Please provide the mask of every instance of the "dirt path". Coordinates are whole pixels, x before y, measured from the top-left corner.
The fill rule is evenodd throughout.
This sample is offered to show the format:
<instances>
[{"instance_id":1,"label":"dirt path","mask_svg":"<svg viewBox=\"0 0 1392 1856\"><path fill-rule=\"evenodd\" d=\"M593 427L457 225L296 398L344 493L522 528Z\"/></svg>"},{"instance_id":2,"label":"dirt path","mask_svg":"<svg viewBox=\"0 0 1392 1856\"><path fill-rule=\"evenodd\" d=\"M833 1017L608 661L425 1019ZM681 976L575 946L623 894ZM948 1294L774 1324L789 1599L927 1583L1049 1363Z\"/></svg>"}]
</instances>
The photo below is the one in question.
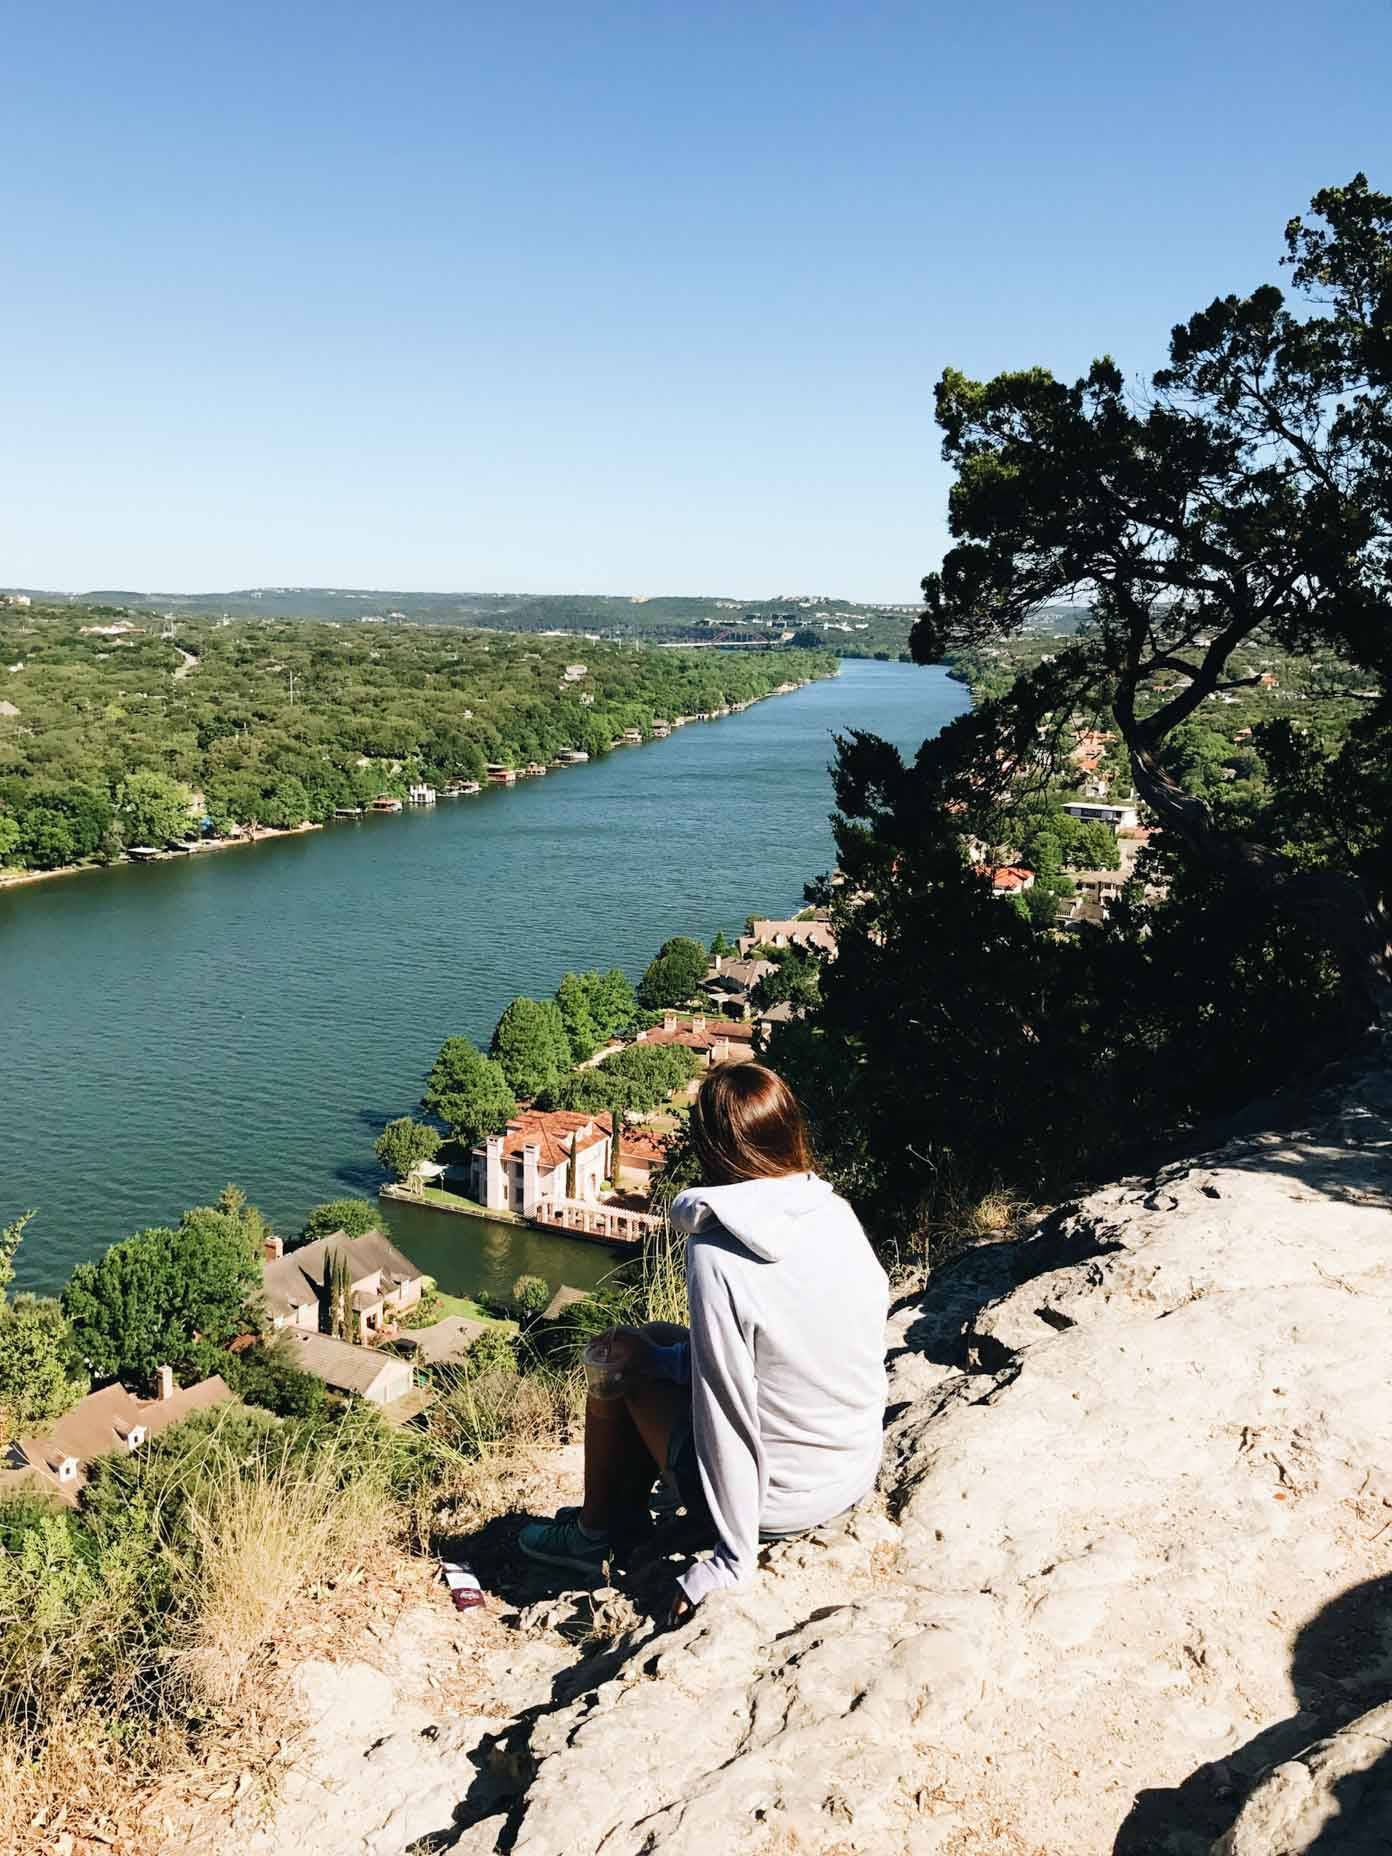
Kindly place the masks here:
<instances>
[{"instance_id":1,"label":"dirt path","mask_svg":"<svg viewBox=\"0 0 1392 1856\"><path fill-rule=\"evenodd\" d=\"M187 677L193 669L197 667L199 660L196 655L175 645L175 647L183 661L173 674L175 680L181 680Z\"/></svg>"}]
</instances>

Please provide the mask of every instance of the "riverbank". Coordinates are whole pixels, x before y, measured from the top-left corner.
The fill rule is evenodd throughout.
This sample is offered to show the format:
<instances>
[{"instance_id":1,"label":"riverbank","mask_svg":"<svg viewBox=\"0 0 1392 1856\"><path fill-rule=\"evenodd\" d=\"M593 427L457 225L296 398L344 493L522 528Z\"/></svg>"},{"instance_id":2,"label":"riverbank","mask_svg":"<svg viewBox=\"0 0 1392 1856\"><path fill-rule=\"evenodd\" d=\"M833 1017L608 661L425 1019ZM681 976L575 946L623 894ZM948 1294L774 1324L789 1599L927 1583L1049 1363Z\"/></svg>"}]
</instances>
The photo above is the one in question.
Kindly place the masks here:
<instances>
[{"instance_id":1,"label":"riverbank","mask_svg":"<svg viewBox=\"0 0 1392 1856\"><path fill-rule=\"evenodd\" d=\"M288 828L243 827L237 837L200 839L197 850L187 853L171 852L136 858L127 853L103 862L94 859L43 870L0 868L0 892L51 879L183 860L210 851L223 851L323 830L327 825L356 825L366 813L366 807L357 818L333 817L323 821L307 820ZM650 746L673 738L679 726L725 720L779 696L793 694L815 680L828 682L829 678L808 678L784 684L731 707L682 717L637 741L621 738L611 743L610 753L624 747ZM540 776L531 767L515 769L513 780L493 783L468 794L448 794L447 798L476 797L481 790L515 791L521 784ZM546 773L567 771L595 763L591 759L576 761L557 760L539 771ZM410 806L404 799L398 812L381 814L396 817L413 810L435 810L436 801L425 807Z\"/></svg>"},{"instance_id":2,"label":"riverbank","mask_svg":"<svg viewBox=\"0 0 1392 1856\"><path fill-rule=\"evenodd\" d=\"M259 828L245 831L238 837L202 840L195 852L166 854L153 858L134 858L124 855L104 863L93 861L62 866L49 870L0 870L0 891L20 887L54 878L110 871L114 869L143 867L156 863L170 863L188 858L200 857L209 852L243 848L270 840L296 837L324 829L320 823L306 820L297 826L286 828Z\"/></svg>"}]
</instances>

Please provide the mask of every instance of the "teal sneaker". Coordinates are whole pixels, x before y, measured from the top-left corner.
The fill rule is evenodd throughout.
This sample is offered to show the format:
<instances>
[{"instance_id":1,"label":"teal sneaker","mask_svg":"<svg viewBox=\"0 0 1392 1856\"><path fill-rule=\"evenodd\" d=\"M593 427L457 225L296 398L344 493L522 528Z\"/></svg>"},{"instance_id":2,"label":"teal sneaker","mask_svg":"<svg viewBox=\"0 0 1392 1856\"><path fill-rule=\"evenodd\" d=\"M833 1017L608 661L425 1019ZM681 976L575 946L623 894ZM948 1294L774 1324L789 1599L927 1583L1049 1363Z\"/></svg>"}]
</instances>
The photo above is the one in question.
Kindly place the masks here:
<instances>
[{"instance_id":1,"label":"teal sneaker","mask_svg":"<svg viewBox=\"0 0 1392 1856\"><path fill-rule=\"evenodd\" d=\"M578 1511L562 1512L554 1520L526 1524L519 1532L518 1545L530 1559L573 1570L602 1583L610 1550L608 1539L594 1541L581 1532L577 1517Z\"/></svg>"}]
</instances>

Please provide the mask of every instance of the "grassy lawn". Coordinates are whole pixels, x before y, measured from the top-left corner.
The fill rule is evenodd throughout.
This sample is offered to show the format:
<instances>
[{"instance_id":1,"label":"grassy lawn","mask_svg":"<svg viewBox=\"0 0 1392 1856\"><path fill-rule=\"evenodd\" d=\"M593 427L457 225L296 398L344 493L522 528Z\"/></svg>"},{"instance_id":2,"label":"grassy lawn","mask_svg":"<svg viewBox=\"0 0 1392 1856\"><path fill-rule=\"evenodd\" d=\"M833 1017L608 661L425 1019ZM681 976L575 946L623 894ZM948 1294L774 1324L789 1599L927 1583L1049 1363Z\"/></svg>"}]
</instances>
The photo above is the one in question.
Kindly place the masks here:
<instances>
[{"instance_id":1,"label":"grassy lawn","mask_svg":"<svg viewBox=\"0 0 1392 1856\"><path fill-rule=\"evenodd\" d=\"M525 1221L505 1211L490 1210L485 1206L460 1193L445 1188L428 1187L419 1195L412 1195L416 1202L434 1203L441 1206L465 1211L496 1222L511 1223L524 1223Z\"/></svg>"},{"instance_id":2,"label":"grassy lawn","mask_svg":"<svg viewBox=\"0 0 1392 1856\"><path fill-rule=\"evenodd\" d=\"M490 1314L472 1297L451 1295L437 1289L435 1299L438 1306L435 1318L441 1319L455 1314L471 1320L500 1326L509 1330L515 1330L517 1325L515 1321Z\"/></svg>"}]
</instances>

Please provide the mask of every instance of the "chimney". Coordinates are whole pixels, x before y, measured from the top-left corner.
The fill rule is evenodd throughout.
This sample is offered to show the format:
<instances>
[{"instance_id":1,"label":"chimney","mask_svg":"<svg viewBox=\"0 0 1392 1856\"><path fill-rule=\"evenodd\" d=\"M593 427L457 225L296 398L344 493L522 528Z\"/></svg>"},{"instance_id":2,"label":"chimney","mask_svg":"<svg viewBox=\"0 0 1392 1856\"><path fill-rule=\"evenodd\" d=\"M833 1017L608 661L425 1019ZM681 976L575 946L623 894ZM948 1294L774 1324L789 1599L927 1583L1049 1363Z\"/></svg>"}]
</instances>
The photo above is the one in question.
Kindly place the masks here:
<instances>
[{"instance_id":1,"label":"chimney","mask_svg":"<svg viewBox=\"0 0 1392 1856\"><path fill-rule=\"evenodd\" d=\"M172 1366L165 1364L156 1367L156 1390L155 1395L158 1400L163 1401L172 1398L175 1390Z\"/></svg>"},{"instance_id":2,"label":"chimney","mask_svg":"<svg viewBox=\"0 0 1392 1856\"><path fill-rule=\"evenodd\" d=\"M280 1260L284 1253L284 1245L282 1237L272 1235L266 1239L264 1245L264 1260L269 1263Z\"/></svg>"}]
</instances>

